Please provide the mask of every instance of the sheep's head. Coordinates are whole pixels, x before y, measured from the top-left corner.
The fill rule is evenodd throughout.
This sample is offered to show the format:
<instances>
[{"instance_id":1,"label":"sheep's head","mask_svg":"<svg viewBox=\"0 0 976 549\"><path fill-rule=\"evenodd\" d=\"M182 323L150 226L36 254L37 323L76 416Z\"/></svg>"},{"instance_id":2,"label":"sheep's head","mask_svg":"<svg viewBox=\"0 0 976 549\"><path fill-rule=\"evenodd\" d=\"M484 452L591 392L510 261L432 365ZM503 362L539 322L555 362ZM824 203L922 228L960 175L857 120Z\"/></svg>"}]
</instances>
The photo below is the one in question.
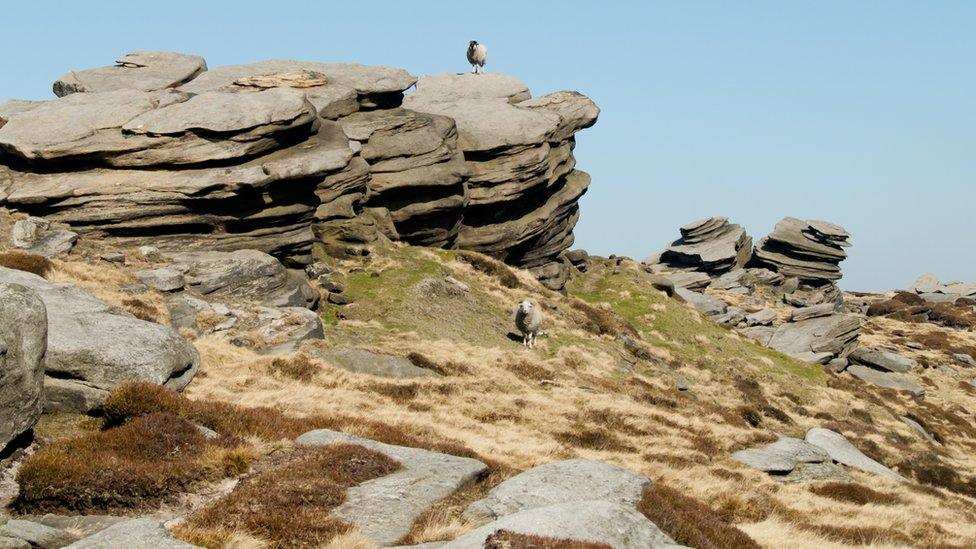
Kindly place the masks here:
<instances>
[{"instance_id":1,"label":"sheep's head","mask_svg":"<svg viewBox=\"0 0 976 549\"><path fill-rule=\"evenodd\" d=\"M527 314L531 312L533 308L533 304L529 300L524 300L518 304L518 311L523 314Z\"/></svg>"}]
</instances>

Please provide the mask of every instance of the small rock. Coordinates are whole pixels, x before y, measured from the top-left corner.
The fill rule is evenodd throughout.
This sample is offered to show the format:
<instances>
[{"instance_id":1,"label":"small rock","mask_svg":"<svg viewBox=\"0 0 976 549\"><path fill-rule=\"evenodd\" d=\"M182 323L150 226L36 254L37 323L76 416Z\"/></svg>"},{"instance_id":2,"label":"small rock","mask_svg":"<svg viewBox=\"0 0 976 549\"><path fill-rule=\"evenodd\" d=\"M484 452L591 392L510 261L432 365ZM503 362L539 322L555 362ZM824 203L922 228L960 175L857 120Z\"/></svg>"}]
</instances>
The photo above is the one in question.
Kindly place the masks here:
<instances>
[{"instance_id":1,"label":"small rock","mask_svg":"<svg viewBox=\"0 0 976 549\"><path fill-rule=\"evenodd\" d=\"M729 306L724 314L713 317L714 321L720 324L733 327L738 325L745 320L746 312L740 308L732 306Z\"/></svg>"},{"instance_id":2,"label":"small rock","mask_svg":"<svg viewBox=\"0 0 976 549\"><path fill-rule=\"evenodd\" d=\"M781 287L782 291L786 294L792 294L798 290L800 282L798 278L794 277L787 277L784 281Z\"/></svg>"},{"instance_id":3,"label":"small rock","mask_svg":"<svg viewBox=\"0 0 976 549\"><path fill-rule=\"evenodd\" d=\"M324 275L319 278L319 282L322 288L323 288L331 293L343 293L345 288L343 284L332 280L329 275Z\"/></svg>"},{"instance_id":4,"label":"small rock","mask_svg":"<svg viewBox=\"0 0 976 549\"><path fill-rule=\"evenodd\" d=\"M337 305L344 305L351 304L354 300L345 294L333 293L328 293L327 302Z\"/></svg>"},{"instance_id":5,"label":"small rock","mask_svg":"<svg viewBox=\"0 0 976 549\"><path fill-rule=\"evenodd\" d=\"M40 238L42 233L46 231L50 228L50 222L45 219L38 217L29 217L29 218L15 222L12 229L11 234L12 242L15 247L25 249L31 248Z\"/></svg>"},{"instance_id":6,"label":"small rock","mask_svg":"<svg viewBox=\"0 0 976 549\"><path fill-rule=\"evenodd\" d=\"M844 371L849 365L849 361L845 358L838 357L831 360L828 363L824 365L824 370L830 373L838 374Z\"/></svg>"},{"instance_id":7,"label":"small rock","mask_svg":"<svg viewBox=\"0 0 976 549\"><path fill-rule=\"evenodd\" d=\"M835 461L860 470L897 480L904 481L904 477L865 455L846 439L843 435L824 428L813 428L808 431L805 438L807 442L822 449Z\"/></svg>"},{"instance_id":8,"label":"small rock","mask_svg":"<svg viewBox=\"0 0 976 549\"><path fill-rule=\"evenodd\" d=\"M334 269L326 263L322 262L315 262L305 267L305 271L309 279L317 279L324 275L333 273Z\"/></svg>"},{"instance_id":9,"label":"small rock","mask_svg":"<svg viewBox=\"0 0 976 549\"><path fill-rule=\"evenodd\" d=\"M764 309L760 311L746 315L745 321L748 326L769 326L776 320L777 315L774 309Z\"/></svg>"},{"instance_id":10,"label":"small rock","mask_svg":"<svg viewBox=\"0 0 976 549\"><path fill-rule=\"evenodd\" d=\"M976 361L971 355L962 353L953 354L953 358L960 363L971 367L976 366Z\"/></svg>"},{"instance_id":11,"label":"small rock","mask_svg":"<svg viewBox=\"0 0 976 549\"><path fill-rule=\"evenodd\" d=\"M859 347L849 354L849 358L855 362L875 368L891 372L903 373L918 367L917 361L880 348L863 347Z\"/></svg>"},{"instance_id":12,"label":"small rock","mask_svg":"<svg viewBox=\"0 0 976 549\"><path fill-rule=\"evenodd\" d=\"M834 303L825 303L806 307L793 309L790 318L791 322L797 322L809 319L828 316L834 313L836 309Z\"/></svg>"},{"instance_id":13,"label":"small rock","mask_svg":"<svg viewBox=\"0 0 976 549\"><path fill-rule=\"evenodd\" d=\"M752 448L735 452L730 457L755 469L771 473L787 473L791 471L800 463L820 463L828 460L828 454L821 449L805 441L789 437L782 437L774 443L758 448Z\"/></svg>"},{"instance_id":14,"label":"small rock","mask_svg":"<svg viewBox=\"0 0 976 549\"><path fill-rule=\"evenodd\" d=\"M185 285L184 275L180 272L172 269L164 268L143 270L136 273L137 278L143 283L150 287L162 292L171 292L183 289Z\"/></svg>"},{"instance_id":15,"label":"small rock","mask_svg":"<svg viewBox=\"0 0 976 549\"><path fill-rule=\"evenodd\" d=\"M914 341L908 341L904 343L905 347L906 347L910 349L917 350L922 350L925 348L924 345Z\"/></svg>"},{"instance_id":16,"label":"small rock","mask_svg":"<svg viewBox=\"0 0 976 549\"><path fill-rule=\"evenodd\" d=\"M159 249L155 247L151 246L141 246L138 250L139 254L144 260L152 262L160 261L162 258Z\"/></svg>"},{"instance_id":17,"label":"small rock","mask_svg":"<svg viewBox=\"0 0 976 549\"><path fill-rule=\"evenodd\" d=\"M58 549L75 541L74 537L64 531L31 521L14 519L8 521L0 530L0 536L18 538L28 542L33 547L44 549Z\"/></svg>"},{"instance_id":18,"label":"small rock","mask_svg":"<svg viewBox=\"0 0 976 549\"><path fill-rule=\"evenodd\" d=\"M118 252L108 252L100 254L100 258L101 260L111 263L125 263L126 257L124 253Z\"/></svg>"}]
</instances>

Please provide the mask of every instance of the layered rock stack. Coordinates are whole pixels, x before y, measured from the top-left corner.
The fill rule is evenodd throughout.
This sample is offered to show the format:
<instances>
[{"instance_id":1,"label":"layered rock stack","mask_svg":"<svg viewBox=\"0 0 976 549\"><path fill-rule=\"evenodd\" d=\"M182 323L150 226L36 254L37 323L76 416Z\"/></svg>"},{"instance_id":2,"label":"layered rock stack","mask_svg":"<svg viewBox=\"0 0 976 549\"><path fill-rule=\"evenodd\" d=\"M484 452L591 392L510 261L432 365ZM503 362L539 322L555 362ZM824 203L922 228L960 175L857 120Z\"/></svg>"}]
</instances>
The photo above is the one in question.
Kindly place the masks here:
<instances>
[{"instance_id":1,"label":"layered rock stack","mask_svg":"<svg viewBox=\"0 0 976 549\"><path fill-rule=\"evenodd\" d=\"M573 243L572 231L579 216L577 201L590 182L587 175L574 169L574 133L594 123L600 110L586 97L570 91L532 99L524 84L503 75L443 75L419 79L397 68L290 61L272 61L208 69L203 58L172 53L138 52L122 57L115 66L67 73L53 85L59 99L39 102L11 101L0 107L0 206L70 225L73 231L128 245L150 244L162 249L263 250L295 266L311 262L313 243L334 254L359 253L382 236L415 244L477 250L535 272L549 287L561 287L567 270L557 257ZM404 91L416 84L418 89L404 98Z\"/></svg>"},{"instance_id":2,"label":"layered rock stack","mask_svg":"<svg viewBox=\"0 0 976 549\"><path fill-rule=\"evenodd\" d=\"M845 259L847 255L843 248L850 246L848 240L849 234L844 228L828 222L812 220L805 221L790 217L786 217L777 224L771 234L759 241L755 250L755 258L757 263L788 277L794 277L807 284L817 286L835 282L842 277L839 263Z\"/></svg>"},{"instance_id":3,"label":"layered rock stack","mask_svg":"<svg viewBox=\"0 0 976 549\"><path fill-rule=\"evenodd\" d=\"M680 228L681 238L674 242L660 255L659 262L669 268L704 272L712 276L718 276L731 270L744 267L752 256L752 239L746 233L745 229L739 225L730 223L726 217L709 217L688 224Z\"/></svg>"}]
</instances>

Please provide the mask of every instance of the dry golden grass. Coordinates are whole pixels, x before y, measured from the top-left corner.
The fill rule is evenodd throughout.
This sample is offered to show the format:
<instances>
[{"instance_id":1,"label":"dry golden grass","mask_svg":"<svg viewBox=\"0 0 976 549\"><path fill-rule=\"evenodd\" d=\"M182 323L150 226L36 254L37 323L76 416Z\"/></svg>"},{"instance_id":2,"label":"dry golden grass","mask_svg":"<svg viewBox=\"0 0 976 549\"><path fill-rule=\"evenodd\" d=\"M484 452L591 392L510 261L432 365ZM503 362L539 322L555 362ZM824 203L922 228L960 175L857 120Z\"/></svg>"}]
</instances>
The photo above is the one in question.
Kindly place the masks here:
<instances>
[{"instance_id":1,"label":"dry golden grass","mask_svg":"<svg viewBox=\"0 0 976 549\"><path fill-rule=\"evenodd\" d=\"M108 264L53 260L53 267L47 277L50 281L72 283L77 285L108 304L127 311L140 319L167 325L170 319L168 309L165 305L162 295L152 290L135 295L122 289L138 282L135 277Z\"/></svg>"},{"instance_id":2,"label":"dry golden grass","mask_svg":"<svg viewBox=\"0 0 976 549\"><path fill-rule=\"evenodd\" d=\"M0 252L0 267L24 271L46 278L53 268L52 262L48 259L40 255L19 251L11 251L7 252Z\"/></svg>"}]
</instances>

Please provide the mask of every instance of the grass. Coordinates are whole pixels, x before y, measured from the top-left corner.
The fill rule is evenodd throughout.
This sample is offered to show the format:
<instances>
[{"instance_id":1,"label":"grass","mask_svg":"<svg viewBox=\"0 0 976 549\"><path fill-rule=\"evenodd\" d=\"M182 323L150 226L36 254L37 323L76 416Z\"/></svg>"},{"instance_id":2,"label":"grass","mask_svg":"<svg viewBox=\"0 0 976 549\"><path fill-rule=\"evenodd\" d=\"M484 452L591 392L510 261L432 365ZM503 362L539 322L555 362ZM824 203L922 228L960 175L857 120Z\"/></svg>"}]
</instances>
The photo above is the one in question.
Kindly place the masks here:
<instances>
[{"instance_id":1,"label":"grass","mask_svg":"<svg viewBox=\"0 0 976 549\"><path fill-rule=\"evenodd\" d=\"M500 530L487 537L482 548L487 549L613 549L609 544L567 539L561 539L522 534L504 530Z\"/></svg>"},{"instance_id":2,"label":"grass","mask_svg":"<svg viewBox=\"0 0 976 549\"><path fill-rule=\"evenodd\" d=\"M311 381L313 377L321 372L322 368L310 359L307 355L301 354L275 358L268 367L269 374L281 376L299 381L306 382Z\"/></svg>"},{"instance_id":3,"label":"grass","mask_svg":"<svg viewBox=\"0 0 976 549\"><path fill-rule=\"evenodd\" d=\"M678 543L699 549L747 549L760 547L754 540L737 528L722 521L714 511L702 503L660 483L656 483L650 488L645 490L637 508L651 521Z\"/></svg>"},{"instance_id":4,"label":"grass","mask_svg":"<svg viewBox=\"0 0 976 549\"><path fill-rule=\"evenodd\" d=\"M197 482L242 472L249 464L249 454L239 449L240 441L225 437L210 441L190 422L173 414L157 412L142 416L116 428L53 442L27 458L17 473L16 480L20 489L13 506L19 512L92 511L150 508L188 490Z\"/></svg>"},{"instance_id":5,"label":"grass","mask_svg":"<svg viewBox=\"0 0 976 549\"><path fill-rule=\"evenodd\" d=\"M825 484L810 487L810 491L817 495L838 501L860 505L872 504L879 505L895 505L903 502L903 499L896 495L878 491L858 484L838 482L830 482Z\"/></svg>"},{"instance_id":6,"label":"grass","mask_svg":"<svg viewBox=\"0 0 976 549\"><path fill-rule=\"evenodd\" d=\"M522 287L518 277L513 270L502 262L482 254L476 252L466 251L457 251L454 256L460 261L470 264L473 268L498 280L501 285L507 288L513 289Z\"/></svg>"},{"instance_id":7,"label":"grass","mask_svg":"<svg viewBox=\"0 0 976 549\"><path fill-rule=\"evenodd\" d=\"M331 512L345 500L346 489L370 479L385 476L399 469L401 464L383 454L355 445L340 444L317 448L305 448L297 450L280 464L241 481L229 495L191 515L180 531L188 542L212 546L227 532L245 532L278 548L317 547L353 530L352 525L331 516Z\"/></svg>"},{"instance_id":8,"label":"grass","mask_svg":"<svg viewBox=\"0 0 976 549\"><path fill-rule=\"evenodd\" d=\"M20 251L9 251L7 252L0 252L0 267L24 271L46 278L54 267L52 262L44 256Z\"/></svg>"}]
</instances>

